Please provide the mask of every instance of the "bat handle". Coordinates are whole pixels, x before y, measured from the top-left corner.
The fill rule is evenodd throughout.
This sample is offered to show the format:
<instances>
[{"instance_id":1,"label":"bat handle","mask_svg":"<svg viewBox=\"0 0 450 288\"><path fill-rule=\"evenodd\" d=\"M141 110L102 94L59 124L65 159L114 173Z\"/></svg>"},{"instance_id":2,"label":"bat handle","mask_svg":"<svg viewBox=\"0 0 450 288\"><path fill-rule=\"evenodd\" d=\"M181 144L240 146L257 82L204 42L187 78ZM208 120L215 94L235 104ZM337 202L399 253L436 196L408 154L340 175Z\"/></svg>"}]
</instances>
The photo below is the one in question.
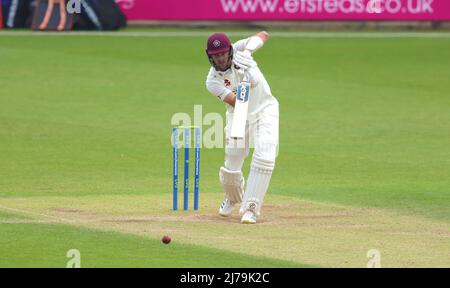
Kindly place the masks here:
<instances>
[{"instance_id":1,"label":"bat handle","mask_svg":"<svg viewBox=\"0 0 450 288\"><path fill-rule=\"evenodd\" d=\"M249 81L249 77L248 72L244 72L244 75L242 81L244 82L248 82Z\"/></svg>"}]
</instances>

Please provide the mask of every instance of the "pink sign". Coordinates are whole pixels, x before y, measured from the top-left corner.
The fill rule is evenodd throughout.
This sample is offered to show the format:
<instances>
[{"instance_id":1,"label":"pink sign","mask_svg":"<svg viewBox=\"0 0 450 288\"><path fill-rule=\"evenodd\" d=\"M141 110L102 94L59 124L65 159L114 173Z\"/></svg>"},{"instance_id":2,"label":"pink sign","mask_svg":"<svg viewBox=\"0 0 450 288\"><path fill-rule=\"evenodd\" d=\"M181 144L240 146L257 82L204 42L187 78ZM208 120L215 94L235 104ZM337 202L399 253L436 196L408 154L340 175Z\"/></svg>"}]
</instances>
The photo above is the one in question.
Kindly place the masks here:
<instances>
[{"instance_id":1,"label":"pink sign","mask_svg":"<svg viewBox=\"0 0 450 288\"><path fill-rule=\"evenodd\" d=\"M435 20L450 20L450 0L445 0L116 0L130 20L167 20L171 21L178 20Z\"/></svg>"}]
</instances>

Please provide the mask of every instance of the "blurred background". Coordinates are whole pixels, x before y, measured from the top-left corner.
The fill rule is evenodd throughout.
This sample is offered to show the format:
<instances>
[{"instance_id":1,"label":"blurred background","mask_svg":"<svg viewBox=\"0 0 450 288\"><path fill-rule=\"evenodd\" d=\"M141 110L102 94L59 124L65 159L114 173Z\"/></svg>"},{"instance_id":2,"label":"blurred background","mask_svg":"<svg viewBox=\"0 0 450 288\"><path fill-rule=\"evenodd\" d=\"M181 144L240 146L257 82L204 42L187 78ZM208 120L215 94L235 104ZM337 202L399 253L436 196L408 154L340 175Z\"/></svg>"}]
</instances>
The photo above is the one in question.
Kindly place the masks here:
<instances>
[{"instance_id":1,"label":"blurred background","mask_svg":"<svg viewBox=\"0 0 450 288\"><path fill-rule=\"evenodd\" d=\"M84 267L367 267L368 251L379 250L383 267L450 267L450 32L450 0L440 0L36 0L0 0L0 156L0 267L66 267L68 249L79 249ZM216 215L224 193L217 174L224 161L224 149L203 147L201 154L200 211L172 212L173 178L171 136L173 115L180 113L201 123L205 138L214 131L222 131L226 119L210 115L224 115L226 105L206 90L205 80L211 65L205 53L207 39L211 32L226 31L233 43L265 29L272 37L254 57L280 104L280 149L260 225L253 228L239 224L238 214L226 219ZM247 177L251 163L250 156L244 163L243 172ZM163 234L173 238L169 246L161 244ZM180 184L183 165L179 165Z\"/></svg>"},{"instance_id":2,"label":"blurred background","mask_svg":"<svg viewBox=\"0 0 450 288\"><path fill-rule=\"evenodd\" d=\"M25 28L36 30L116 30L130 26L162 26L203 28L222 26L253 28L312 29L316 30L343 29L428 29L432 30L443 29L450 29L450 1L444 0L197 0L187 1L165 0L5 0L1 0L2 19L0 26L6 29Z\"/></svg>"}]
</instances>

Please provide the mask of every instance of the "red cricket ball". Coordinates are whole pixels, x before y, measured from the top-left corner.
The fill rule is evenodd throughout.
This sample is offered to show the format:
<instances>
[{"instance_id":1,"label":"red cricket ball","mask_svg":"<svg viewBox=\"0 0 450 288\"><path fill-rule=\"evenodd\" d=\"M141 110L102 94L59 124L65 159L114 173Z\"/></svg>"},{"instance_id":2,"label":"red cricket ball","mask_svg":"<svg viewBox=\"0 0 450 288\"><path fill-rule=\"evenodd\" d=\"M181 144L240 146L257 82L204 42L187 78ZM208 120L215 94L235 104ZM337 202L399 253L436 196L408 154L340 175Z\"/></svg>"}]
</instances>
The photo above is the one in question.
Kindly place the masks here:
<instances>
[{"instance_id":1,"label":"red cricket ball","mask_svg":"<svg viewBox=\"0 0 450 288\"><path fill-rule=\"evenodd\" d=\"M169 244L171 240L171 239L168 235L164 235L161 240L164 244Z\"/></svg>"}]
</instances>

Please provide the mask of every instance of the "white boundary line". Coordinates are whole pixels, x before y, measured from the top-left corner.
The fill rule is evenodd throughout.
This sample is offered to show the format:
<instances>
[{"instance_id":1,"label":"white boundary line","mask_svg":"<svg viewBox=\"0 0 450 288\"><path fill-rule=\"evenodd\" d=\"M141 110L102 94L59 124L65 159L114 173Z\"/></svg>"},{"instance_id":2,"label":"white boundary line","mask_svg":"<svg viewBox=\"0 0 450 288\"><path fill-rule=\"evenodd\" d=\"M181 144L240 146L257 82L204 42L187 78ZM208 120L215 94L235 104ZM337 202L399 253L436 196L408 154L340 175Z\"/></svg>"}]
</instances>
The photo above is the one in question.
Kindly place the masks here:
<instances>
[{"instance_id":1,"label":"white boundary line","mask_svg":"<svg viewBox=\"0 0 450 288\"><path fill-rule=\"evenodd\" d=\"M77 220L64 218L60 217L53 216L45 214L38 213L20 209L12 208L1 205L0 204L0 209L8 211L16 212L20 213L25 214L36 216L44 217L59 221L59 222L63 222L72 223L77 222Z\"/></svg>"},{"instance_id":2,"label":"white boundary line","mask_svg":"<svg viewBox=\"0 0 450 288\"><path fill-rule=\"evenodd\" d=\"M271 36L275 37L292 38L450 38L450 32L270 32ZM42 36L84 36L129 37L208 37L212 32L187 31L173 32L169 31L165 32L90 32L81 31L65 32L13 31L0 31L0 36L33 36L37 37ZM256 32L254 31L243 31L241 32L228 32L228 36L235 36L246 37Z\"/></svg>"}]
</instances>

